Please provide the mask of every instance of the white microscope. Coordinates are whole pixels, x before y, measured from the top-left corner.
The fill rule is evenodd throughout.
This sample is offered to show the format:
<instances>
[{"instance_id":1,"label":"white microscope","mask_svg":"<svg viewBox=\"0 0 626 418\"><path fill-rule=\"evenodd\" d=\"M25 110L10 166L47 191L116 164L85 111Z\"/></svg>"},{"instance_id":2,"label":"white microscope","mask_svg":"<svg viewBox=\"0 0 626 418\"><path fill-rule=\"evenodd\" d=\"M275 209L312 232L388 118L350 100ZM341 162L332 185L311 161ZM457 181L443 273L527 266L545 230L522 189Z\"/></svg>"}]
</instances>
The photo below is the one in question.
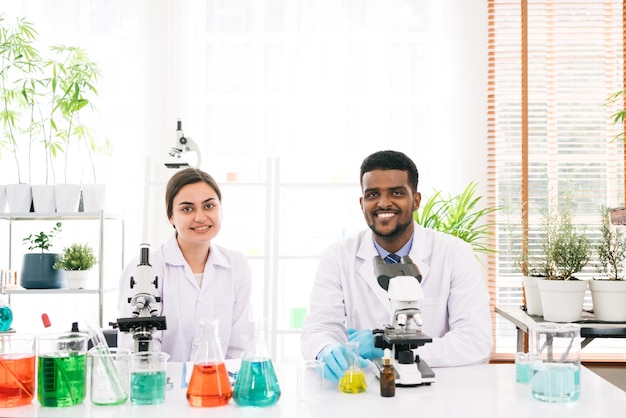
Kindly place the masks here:
<instances>
[{"instance_id":1,"label":"white microscope","mask_svg":"<svg viewBox=\"0 0 626 418\"><path fill-rule=\"evenodd\" d=\"M168 160L165 164L166 167L175 169L192 166L195 167L199 167L201 162L201 156L200 151L196 143L191 138L185 137L182 128L182 123L180 119L177 122L177 128L175 132L175 145L170 149ZM190 164L189 157L195 154L195 164Z\"/></svg>"},{"instance_id":2,"label":"white microscope","mask_svg":"<svg viewBox=\"0 0 626 418\"><path fill-rule=\"evenodd\" d=\"M159 286L159 277L153 274L152 267L149 262L149 254L150 248L149 244L140 244L140 260L134 274L130 278L128 282L133 295L127 299L132 307L132 317L126 318L118 318L116 323L110 323L114 328L118 327L121 332L129 332L133 334L134 346L134 352L152 351L152 335L158 330L162 330L166 329L166 318L163 316L157 316L157 308L156 303L161 301Z\"/></svg>"},{"instance_id":3,"label":"white microscope","mask_svg":"<svg viewBox=\"0 0 626 418\"><path fill-rule=\"evenodd\" d=\"M386 265L379 255L374 260L374 268L379 285L388 292L392 313L391 323L380 329L373 330L375 346L382 349L390 348L392 352L393 366L396 372L396 386L414 386L433 383L435 379L435 374L429 366L414 353L413 349L432 341L432 338L422 333L421 328L422 324L420 307L424 296L423 290L420 283L422 278L420 271L408 256L402 257L400 263ZM376 374L379 376L382 369L382 362L380 358L374 361Z\"/></svg>"}]
</instances>

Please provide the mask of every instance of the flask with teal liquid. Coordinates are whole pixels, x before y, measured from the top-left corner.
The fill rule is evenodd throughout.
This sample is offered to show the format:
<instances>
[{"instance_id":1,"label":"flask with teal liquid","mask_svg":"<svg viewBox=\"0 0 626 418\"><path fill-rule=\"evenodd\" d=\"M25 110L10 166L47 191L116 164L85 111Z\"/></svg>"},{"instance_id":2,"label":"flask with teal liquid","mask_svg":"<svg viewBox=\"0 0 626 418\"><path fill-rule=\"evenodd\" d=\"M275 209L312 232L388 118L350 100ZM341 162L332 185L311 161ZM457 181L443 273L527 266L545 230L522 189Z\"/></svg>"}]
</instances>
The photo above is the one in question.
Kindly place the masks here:
<instances>
[{"instance_id":1,"label":"flask with teal liquid","mask_svg":"<svg viewBox=\"0 0 626 418\"><path fill-rule=\"evenodd\" d=\"M4 283L0 288L0 332L4 332L8 331L11 327L13 319L13 313L11 308L9 304L9 300L5 290Z\"/></svg>"},{"instance_id":2,"label":"flask with teal liquid","mask_svg":"<svg viewBox=\"0 0 626 418\"><path fill-rule=\"evenodd\" d=\"M244 352L241 365L235 385L233 393L233 399L239 406L249 406L264 407L273 405L279 400L281 393L280 389L273 365L265 342L263 321L260 321L256 324L254 338L249 348Z\"/></svg>"}]
</instances>

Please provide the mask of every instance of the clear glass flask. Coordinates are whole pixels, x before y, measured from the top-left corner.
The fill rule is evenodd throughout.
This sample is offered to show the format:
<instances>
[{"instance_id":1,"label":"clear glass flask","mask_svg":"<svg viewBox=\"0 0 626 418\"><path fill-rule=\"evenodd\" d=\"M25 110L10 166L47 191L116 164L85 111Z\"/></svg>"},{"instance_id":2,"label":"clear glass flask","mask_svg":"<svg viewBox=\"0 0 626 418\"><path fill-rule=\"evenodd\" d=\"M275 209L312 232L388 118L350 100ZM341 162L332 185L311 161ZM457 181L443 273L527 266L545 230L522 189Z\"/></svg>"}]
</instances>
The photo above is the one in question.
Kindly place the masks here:
<instances>
[{"instance_id":1,"label":"clear glass flask","mask_svg":"<svg viewBox=\"0 0 626 418\"><path fill-rule=\"evenodd\" d=\"M0 332L5 332L9 330L12 324L13 318L13 313L11 308L9 304L9 299L6 293L4 282L0 286Z\"/></svg>"},{"instance_id":2,"label":"clear glass flask","mask_svg":"<svg viewBox=\"0 0 626 418\"><path fill-rule=\"evenodd\" d=\"M348 367L343 377L340 378L338 386L340 391L344 393L349 393L353 394L365 392L367 388L366 377L359 365L359 359L358 342L349 342L345 345L346 355L346 359L348 363Z\"/></svg>"},{"instance_id":3,"label":"clear glass flask","mask_svg":"<svg viewBox=\"0 0 626 418\"><path fill-rule=\"evenodd\" d=\"M191 377L186 396L190 405L196 407L214 407L227 404L230 400L232 396L232 389L229 380L219 339L219 322L216 320L211 322L201 321L201 341L200 346L197 352Z\"/></svg>"},{"instance_id":4,"label":"clear glass flask","mask_svg":"<svg viewBox=\"0 0 626 418\"><path fill-rule=\"evenodd\" d=\"M263 407L273 405L279 400L281 393L280 389L273 365L265 342L264 331L264 322L260 321L256 324L254 337L249 347L243 354L241 366L235 385L233 396L234 401L241 406L252 406Z\"/></svg>"}]
</instances>

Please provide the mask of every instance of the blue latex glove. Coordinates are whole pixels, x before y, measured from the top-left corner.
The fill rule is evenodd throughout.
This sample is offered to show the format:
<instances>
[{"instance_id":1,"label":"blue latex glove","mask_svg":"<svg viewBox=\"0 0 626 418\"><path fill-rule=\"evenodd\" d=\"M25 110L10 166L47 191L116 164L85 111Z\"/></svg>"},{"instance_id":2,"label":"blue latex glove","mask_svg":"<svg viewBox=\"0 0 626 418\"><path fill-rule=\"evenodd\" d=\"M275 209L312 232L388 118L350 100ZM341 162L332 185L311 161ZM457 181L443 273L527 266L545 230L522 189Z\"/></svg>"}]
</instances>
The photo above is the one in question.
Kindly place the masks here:
<instances>
[{"instance_id":1,"label":"blue latex glove","mask_svg":"<svg viewBox=\"0 0 626 418\"><path fill-rule=\"evenodd\" d=\"M325 363L324 372L324 377L336 383L338 382L340 378L344 376L345 371L348 367L348 363L346 356L345 346L340 344L328 346L320 352L317 358ZM359 367L363 368L368 367L368 362L365 360L359 357Z\"/></svg>"},{"instance_id":2,"label":"blue latex glove","mask_svg":"<svg viewBox=\"0 0 626 418\"><path fill-rule=\"evenodd\" d=\"M348 337L349 341L359 342L359 353L360 357L370 360L383 357L383 349L374 347L374 336L371 330L363 329L365 330L359 330L348 328Z\"/></svg>"}]
</instances>

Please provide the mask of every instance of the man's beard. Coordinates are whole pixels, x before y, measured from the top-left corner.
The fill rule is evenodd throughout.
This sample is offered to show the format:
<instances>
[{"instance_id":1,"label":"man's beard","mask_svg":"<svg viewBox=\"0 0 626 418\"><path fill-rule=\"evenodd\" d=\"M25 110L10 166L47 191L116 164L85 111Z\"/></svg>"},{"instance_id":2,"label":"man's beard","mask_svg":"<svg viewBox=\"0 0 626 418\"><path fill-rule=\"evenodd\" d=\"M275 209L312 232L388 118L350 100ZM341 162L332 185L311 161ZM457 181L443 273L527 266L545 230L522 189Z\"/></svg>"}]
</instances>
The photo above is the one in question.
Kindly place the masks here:
<instances>
[{"instance_id":1,"label":"man's beard","mask_svg":"<svg viewBox=\"0 0 626 418\"><path fill-rule=\"evenodd\" d=\"M390 233L384 234L380 233L376 228L374 223L369 225L370 228L376 236L380 238L381 241L387 241L392 242L399 237L409 228L410 224L409 222L405 223L398 223L394 229Z\"/></svg>"}]
</instances>

